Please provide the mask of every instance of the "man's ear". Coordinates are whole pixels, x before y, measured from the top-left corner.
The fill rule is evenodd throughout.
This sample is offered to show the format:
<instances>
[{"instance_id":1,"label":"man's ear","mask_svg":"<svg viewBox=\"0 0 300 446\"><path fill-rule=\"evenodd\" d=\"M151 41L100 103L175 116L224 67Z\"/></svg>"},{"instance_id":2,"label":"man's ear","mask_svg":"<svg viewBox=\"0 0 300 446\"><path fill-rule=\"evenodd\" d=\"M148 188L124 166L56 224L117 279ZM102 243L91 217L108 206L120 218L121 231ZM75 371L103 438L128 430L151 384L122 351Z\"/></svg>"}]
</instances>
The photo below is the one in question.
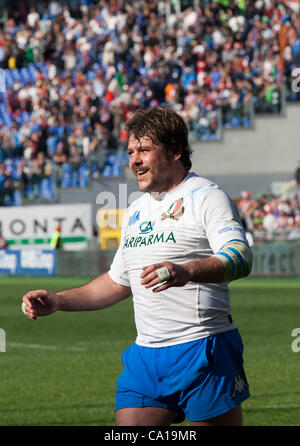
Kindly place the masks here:
<instances>
[{"instance_id":1,"label":"man's ear","mask_svg":"<svg viewBox=\"0 0 300 446\"><path fill-rule=\"evenodd\" d=\"M179 146L176 152L175 152L173 156L175 161L179 160L182 156L182 151L180 147Z\"/></svg>"}]
</instances>

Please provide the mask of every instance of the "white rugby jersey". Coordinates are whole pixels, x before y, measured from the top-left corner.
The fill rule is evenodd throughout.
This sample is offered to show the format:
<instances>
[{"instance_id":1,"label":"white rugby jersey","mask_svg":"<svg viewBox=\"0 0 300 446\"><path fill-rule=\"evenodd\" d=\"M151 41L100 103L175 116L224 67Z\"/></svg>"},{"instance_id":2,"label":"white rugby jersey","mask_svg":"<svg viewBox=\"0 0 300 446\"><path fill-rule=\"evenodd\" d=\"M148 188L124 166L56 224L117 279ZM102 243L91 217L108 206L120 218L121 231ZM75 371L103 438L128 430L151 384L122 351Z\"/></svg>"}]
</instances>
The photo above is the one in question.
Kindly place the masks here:
<instances>
[{"instance_id":1,"label":"white rugby jersey","mask_svg":"<svg viewBox=\"0 0 300 446\"><path fill-rule=\"evenodd\" d=\"M165 261L181 264L194 260L207 258L221 249L224 244L231 240L241 240L247 242L237 209L226 193L215 184L190 172L181 184L162 197L153 198L148 192L144 194L130 205L123 218L121 242L110 269L109 273L113 281L131 288L133 297L135 319L137 331L136 343L142 346L157 347L168 346L188 342L235 328L235 324L230 321L230 298L227 283L217 284L188 282L184 287L172 287L158 293L153 293L152 288L148 289L141 285L142 267Z\"/></svg>"}]
</instances>

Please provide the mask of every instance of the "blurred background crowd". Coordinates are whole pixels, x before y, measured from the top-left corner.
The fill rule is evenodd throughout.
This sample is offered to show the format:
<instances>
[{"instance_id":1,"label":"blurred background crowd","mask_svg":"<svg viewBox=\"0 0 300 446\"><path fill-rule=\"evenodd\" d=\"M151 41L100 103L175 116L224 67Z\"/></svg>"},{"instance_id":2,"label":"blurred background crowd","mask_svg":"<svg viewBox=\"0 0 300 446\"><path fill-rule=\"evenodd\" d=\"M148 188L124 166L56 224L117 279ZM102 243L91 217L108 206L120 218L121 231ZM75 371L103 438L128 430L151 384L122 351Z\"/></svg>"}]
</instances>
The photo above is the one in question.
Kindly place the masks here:
<instances>
[{"instance_id":1,"label":"blurred background crowd","mask_svg":"<svg viewBox=\"0 0 300 446\"><path fill-rule=\"evenodd\" d=\"M218 140L221 128L251 127L253 113L281 113L282 100L299 101L299 94L287 88L293 68L300 67L300 26L299 3L290 1L263 0L169 1L140 0L136 1L99 0L39 1L16 1L2 2L4 12L0 26L0 84L1 88L0 109L0 206L18 205L27 200L54 200L57 187L87 187L90 178L118 177L126 160L125 141L123 129L124 123L136 109L149 107L158 104L170 107L182 115L189 127L191 140ZM299 225L300 206L298 193L286 200L273 198L267 202L265 198L255 200L247 193L237 203L252 230L266 225L267 216L273 215L278 227Z\"/></svg>"},{"instance_id":2,"label":"blurred background crowd","mask_svg":"<svg viewBox=\"0 0 300 446\"><path fill-rule=\"evenodd\" d=\"M247 233L248 239L251 245L255 242L261 242L277 240L295 240L300 238L300 193L298 189L283 196L275 195L264 195L258 198L254 197L251 191L242 191L241 196L235 200L237 206Z\"/></svg>"}]
</instances>

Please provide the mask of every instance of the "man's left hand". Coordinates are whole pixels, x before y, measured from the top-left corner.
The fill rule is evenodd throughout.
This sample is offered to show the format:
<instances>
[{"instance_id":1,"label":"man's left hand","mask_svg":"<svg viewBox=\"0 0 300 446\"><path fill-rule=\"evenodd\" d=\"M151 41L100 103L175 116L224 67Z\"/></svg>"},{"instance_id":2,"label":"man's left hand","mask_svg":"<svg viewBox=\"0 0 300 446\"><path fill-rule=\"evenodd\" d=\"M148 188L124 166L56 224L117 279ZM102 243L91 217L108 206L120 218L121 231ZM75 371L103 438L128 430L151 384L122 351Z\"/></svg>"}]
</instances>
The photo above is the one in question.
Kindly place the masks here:
<instances>
[{"instance_id":1,"label":"man's left hand","mask_svg":"<svg viewBox=\"0 0 300 446\"><path fill-rule=\"evenodd\" d=\"M190 279L190 274L187 269L182 266L169 262L163 262L161 263L154 264L142 268L141 279L141 284L147 288L151 288L162 283L156 271L161 268L165 268L169 271L170 277L167 281L163 282L161 286L158 286L152 291L156 293L168 289L166 288L184 286Z\"/></svg>"}]
</instances>

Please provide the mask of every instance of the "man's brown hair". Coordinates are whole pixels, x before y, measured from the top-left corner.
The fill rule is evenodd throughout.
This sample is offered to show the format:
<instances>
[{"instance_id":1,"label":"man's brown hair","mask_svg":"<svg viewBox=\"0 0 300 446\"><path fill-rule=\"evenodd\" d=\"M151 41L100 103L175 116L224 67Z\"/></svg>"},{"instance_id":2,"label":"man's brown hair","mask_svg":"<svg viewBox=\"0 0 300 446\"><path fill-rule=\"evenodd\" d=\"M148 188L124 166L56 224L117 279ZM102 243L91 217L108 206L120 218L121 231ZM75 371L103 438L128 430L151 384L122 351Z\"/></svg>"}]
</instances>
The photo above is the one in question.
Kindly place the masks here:
<instances>
[{"instance_id":1,"label":"man's brown hair","mask_svg":"<svg viewBox=\"0 0 300 446\"><path fill-rule=\"evenodd\" d=\"M190 157L192 152L188 142L188 128L184 121L177 113L172 110L158 106L147 110L140 110L136 111L130 120L125 125L125 129L127 133L127 138L133 136L138 140L145 136L147 136L151 138L154 144L161 144L167 150L173 153L180 153L181 157L180 160L188 172L191 168L192 164Z\"/></svg>"}]
</instances>

